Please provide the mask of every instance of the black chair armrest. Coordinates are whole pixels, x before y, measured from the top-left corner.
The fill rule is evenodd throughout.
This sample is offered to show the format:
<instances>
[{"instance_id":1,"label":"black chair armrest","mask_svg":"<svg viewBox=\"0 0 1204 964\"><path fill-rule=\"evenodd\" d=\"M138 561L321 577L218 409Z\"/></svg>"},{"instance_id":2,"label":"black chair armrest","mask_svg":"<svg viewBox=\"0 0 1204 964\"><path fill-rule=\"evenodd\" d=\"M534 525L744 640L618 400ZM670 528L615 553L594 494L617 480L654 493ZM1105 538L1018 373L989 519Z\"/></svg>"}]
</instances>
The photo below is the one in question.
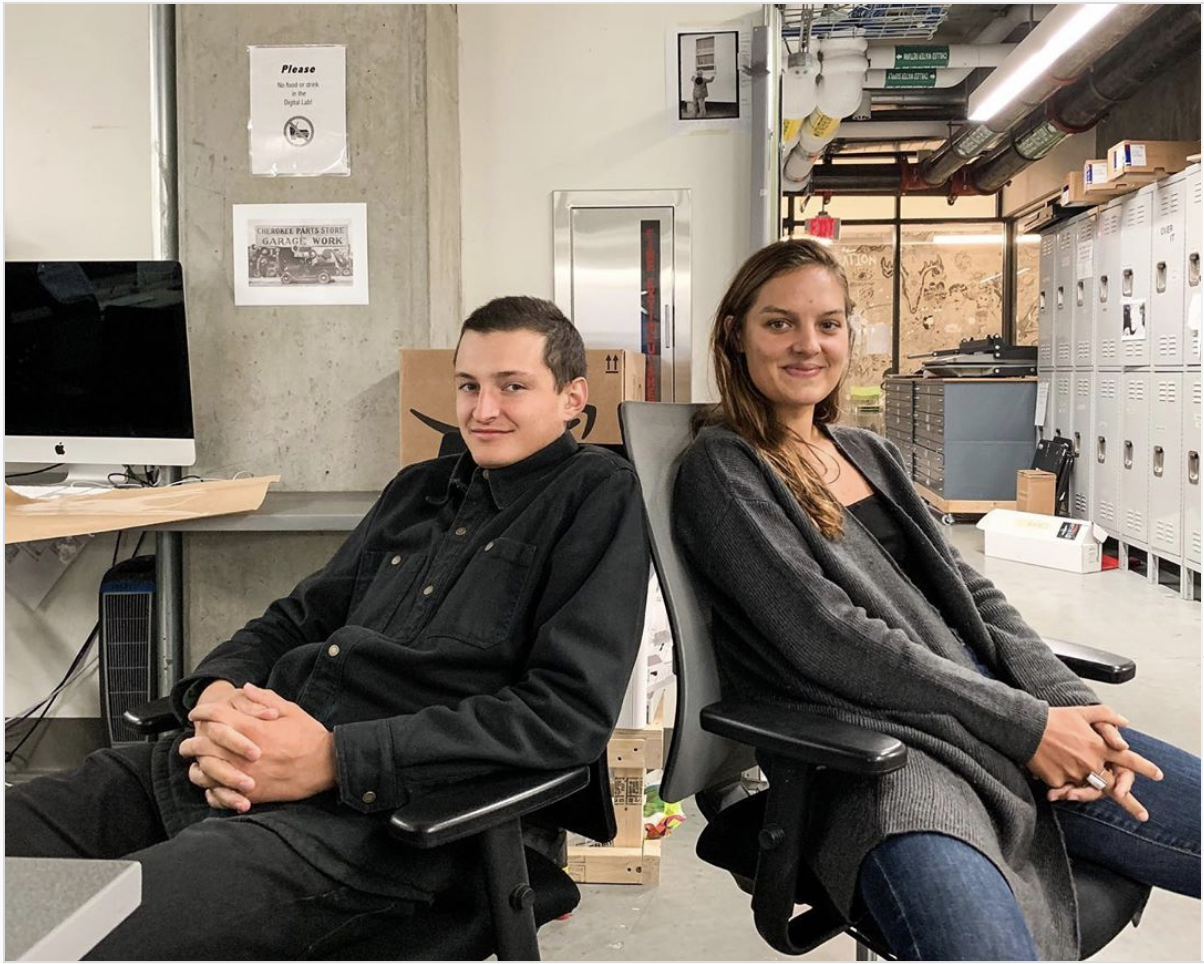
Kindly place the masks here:
<instances>
[{"instance_id":1,"label":"black chair armrest","mask_svg":"<svg viewBox=\"0 0 1204 964\"><path fill-rule=\"evenodd\" d=\"M394 837L410 845L425 849L435 847L481 833L549 805L583 788L588 784L590 767L581 767L558 771L512 771L432 788L396 810L391 817L390 830Z\"/></svg>"},{"instance_id":2,"label":"black chair armrest","mask_svg":"<svg viewBox=\"0 0 1204 964\"><path fill-rule=\"evenodd\" d=\"M897 739L857 726L843 723L783 706L722 701L705 707L701 712L701 723L704 730L762 750L801 762L868 776L882 775L899 769L906 764L907 752L905 745Z\"/></svg>"},{"instance_id":3,"label":"black chair armrest","mask_svg":"<svg viewBox=\"0 0 1204 964\"><path fill-rule=\"evenodd\" d=\"M181 725L175 714L170 697L163 697L124 711L123 716L125 722L144 735L153 735L177 728Z\"/></svg>"},{"instance_id":4,"label":"black chair armrest","mask_svg":"<svg viewBox=\"0 0 1204 964\"><path fill-rule=\"evenodd\" d=\"M1136 663L1131 659L1099 649L1043 636L1043 640L1060 660L1079 677L1095 681L1118 684L1132 680L1136 674Z\"/></svg>"}]
</instances>

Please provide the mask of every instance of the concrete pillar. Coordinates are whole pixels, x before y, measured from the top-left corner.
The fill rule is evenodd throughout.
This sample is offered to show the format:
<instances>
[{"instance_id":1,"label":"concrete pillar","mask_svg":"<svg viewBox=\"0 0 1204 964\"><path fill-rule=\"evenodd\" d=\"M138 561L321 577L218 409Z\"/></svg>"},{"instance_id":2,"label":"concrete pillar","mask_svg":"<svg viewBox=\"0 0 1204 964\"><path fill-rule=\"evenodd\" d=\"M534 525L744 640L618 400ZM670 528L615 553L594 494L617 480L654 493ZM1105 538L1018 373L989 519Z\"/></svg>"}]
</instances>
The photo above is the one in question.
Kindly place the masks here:
<instances>
[{"instance_id":1,"label":"concrete pillar","mask_svg":"<svg viewBox=\"0 0 1204 964\"><path fill-rule=\"evenodd\" d=\"M184 5L177 7L180 252L185 271L199 472L229 477L238 471L282 475L280 490L329 491L379 490L397 472L397 349L451 345L461 319L456 7L447 5ZM298 203L365 202L368 206L369 306L234 307L231 205L238 203ZM248 170L249 45L335 43L346 44L350 177L252 177ZM335 550L341 536L224 535L187 539L186 575L189 591L187 667ZM234 572L240 585L239 606L231 606Z\"/></svg>"}]
</instances>

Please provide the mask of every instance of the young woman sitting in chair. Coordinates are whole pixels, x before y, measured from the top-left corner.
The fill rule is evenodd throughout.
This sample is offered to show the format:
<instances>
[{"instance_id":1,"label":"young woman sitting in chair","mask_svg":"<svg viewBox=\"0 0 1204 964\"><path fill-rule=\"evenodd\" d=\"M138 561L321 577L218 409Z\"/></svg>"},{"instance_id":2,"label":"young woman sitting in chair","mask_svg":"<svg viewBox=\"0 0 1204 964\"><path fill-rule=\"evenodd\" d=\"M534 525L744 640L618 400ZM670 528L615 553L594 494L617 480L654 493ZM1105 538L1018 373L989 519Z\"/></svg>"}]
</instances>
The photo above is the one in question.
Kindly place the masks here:
<instances>
[{"instance_id":1,"label":"young woman sitting in chair","mask_svg":"<svg viewBox=\"0 0 1204 964\"><path fill-rule=\"evenodd\" d=\"M840 265L824 247L808 241L782 241L760 250L741 267L718 308L710 345L720 396L679 467L674 501L676 538L714 601L713 635L724 685L733 698L793 705L894 736L908 745L908 765L886 777L870 780L822 771L809 861L839 907L865 906L900 959L1078 959L1077 917L1068 854L1109 867L1135 880L1198 897L1200 890L1200 760L1134 729L1059 661L993 584L962 560L913 489L897 448L872 432L835 425L854 337L848 284Z\"/></svg>"}]
</instances>

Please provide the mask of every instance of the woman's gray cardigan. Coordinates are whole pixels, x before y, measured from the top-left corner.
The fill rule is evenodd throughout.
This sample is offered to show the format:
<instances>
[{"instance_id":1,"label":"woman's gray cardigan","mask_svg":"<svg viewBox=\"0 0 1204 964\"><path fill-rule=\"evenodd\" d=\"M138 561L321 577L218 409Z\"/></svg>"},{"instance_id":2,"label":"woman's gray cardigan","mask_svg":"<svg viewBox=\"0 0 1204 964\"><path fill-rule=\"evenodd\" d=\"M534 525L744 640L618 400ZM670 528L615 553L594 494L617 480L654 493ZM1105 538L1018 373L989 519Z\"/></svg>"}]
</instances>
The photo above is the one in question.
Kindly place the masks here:
<instances>
[{"instance_id":1,"label":"woman's gray cardigan","mask_svg":"<svg viewBox=\"0 0 1204 964\"><path fill-rule=\"evenodd\" d=\"M909 747L908 765L885 778L865 779L823 770L820 784L823 801L808 859L838 905L851 908L862 857L888 836L909 831L939 832L963 840L988 856L1010 882L1043 959L1078 959L1077 907L1063 840L1042 786L1024 769L1042 739L1049 706L1097 704L1096 696L1056 658L993 584L961 559L912 487L895 446L868 431L836 427L830 432L839 449L878 491L901 510L895 514L909 541L909 558L926 572L938 598L929 602L852 514L845 512L843 536L831 542L821 534L771 467L741 438L725 428L705 428L681 461L674 500L676 537L713 600L713 633L723 685L734 697L804 706L814 712L895 736ZM998 679L987 678L974 668L967 645Z\"/></svg>"}]
</instances>

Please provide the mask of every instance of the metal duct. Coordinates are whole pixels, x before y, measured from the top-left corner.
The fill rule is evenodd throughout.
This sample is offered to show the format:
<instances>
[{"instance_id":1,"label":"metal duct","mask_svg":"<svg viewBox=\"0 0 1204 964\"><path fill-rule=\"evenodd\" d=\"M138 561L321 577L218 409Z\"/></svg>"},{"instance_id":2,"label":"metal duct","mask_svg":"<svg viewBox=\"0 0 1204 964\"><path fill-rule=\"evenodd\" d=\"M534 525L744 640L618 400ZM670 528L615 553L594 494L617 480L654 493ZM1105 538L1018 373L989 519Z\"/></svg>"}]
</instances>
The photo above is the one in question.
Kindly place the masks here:
<instances>
[{"instance_id":1,"label":"metal duct","mask_svg":"<svg viewBox=\"0 0 1204 964\"><path fill-rule=\"evenodd\" d=\"M1064 53L1014 101L985 123L968 125L920 165L919 172L924 181L934 186L942 184L967 163L997 146L1010 129L1025 118L1034 107L1040 105L1059 87L1076 79L1089 64L1113 48L1138 26L1160 10L1161 4L1133 4L1120 6L1083 41ZM1031 55L1031 51L1018 50L1012 57Z\"/></svg>"},{"instance_id":2,"label":"metal duct","mask_svg":"<svg viewBox=\"0 0 1204 964\"><path fill-rule=\"evenodd\" d=\"M1142 85L1199 46L1201 13L1199 5L1168 5L1158 14L1141 25L1126 42L1114 48L1097 62L1090 72L1068 87L1064 88L1042 106L1032 111L1012 130L1006 146L987 159L976 164L970 172L970 180L981 193L994 193L1023 168L1044 156L1069 135L1089 129L1101 120L1116 103L1133 95Z\"/></svg>"}]
</instances>

